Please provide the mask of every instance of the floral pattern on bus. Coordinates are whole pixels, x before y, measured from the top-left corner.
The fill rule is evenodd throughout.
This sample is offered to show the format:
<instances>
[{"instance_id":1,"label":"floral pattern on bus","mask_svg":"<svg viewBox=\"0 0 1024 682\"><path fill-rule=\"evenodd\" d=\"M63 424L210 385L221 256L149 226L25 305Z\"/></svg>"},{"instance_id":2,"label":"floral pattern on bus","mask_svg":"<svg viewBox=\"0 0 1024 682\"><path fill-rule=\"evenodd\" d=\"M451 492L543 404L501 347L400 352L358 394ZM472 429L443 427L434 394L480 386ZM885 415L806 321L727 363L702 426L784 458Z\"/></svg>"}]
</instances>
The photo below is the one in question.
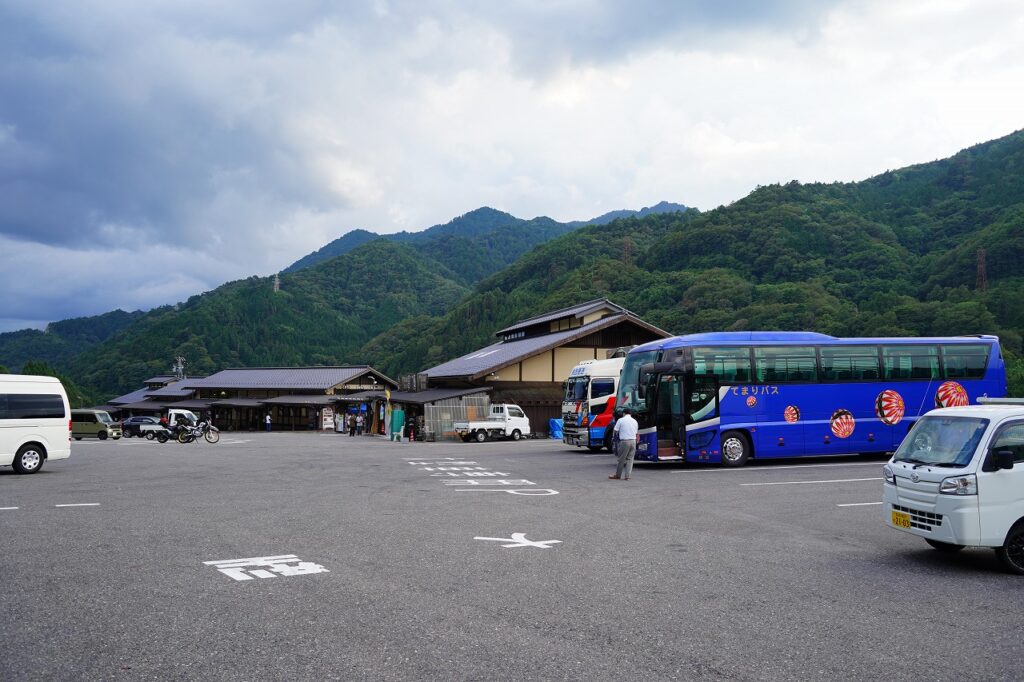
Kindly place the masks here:
<instances>
[{"instance_id":1,"label":"floral pattern on bus","mask_svg":"<svg viewBox=\"0 0 1024 682\"><path fill-rule=\"evenodd\" d=\"M875 403L875 413L882 423L888 425L894 425L900 422L904 416L905 412L905 403L901 395L895 390L888 389L881 392L877 397Z\"/></svg>"},{"instance_id":2,"label":"floral pattern on bus","mask_svg":"<svg viewBox=\"0 0 1024 682\"><path fill-rule=\"evenodd\" d=\"M746 402L747 407L754 408L757 404L757 398L752 395L747 397Z\"/></svg>"},{"instance_id":3,"label":"floral pattern on bus","mask_svg":"<svg viewBox=\"0 0 1024 682\"><path fill-rule=\"evenodd\" d=\"M789 423L794 424L798 422L800 418L800 410L796 406L790 405L785 408L784 413L784 417L785 421Z\"/></svg>"},{"instance_id":4,"label":"floral pattern on bus","mask_svg":"<svg viewBox=\"0 0 1024 682\"><path fill-rule=\"evenodd\" d=\"M969 398L966 390L960 383L953 381L947 381L940 385L935 395L935 404L937 408L950 407L959 407L969 405Z\"/></svg>"},{"instance_id":5,"label":"floral pattern on bus","mask_svg":"<svg viewBox=\"0 0 1024 682\"><path fill-rule=\"evenodd\" d=\"M849 410L843 409L839 409L834 412L831 417L830 422L831 431L836 437L845 439L853 434L855 427L855 420L853 415Z\"/></svg>"}]
</instances>

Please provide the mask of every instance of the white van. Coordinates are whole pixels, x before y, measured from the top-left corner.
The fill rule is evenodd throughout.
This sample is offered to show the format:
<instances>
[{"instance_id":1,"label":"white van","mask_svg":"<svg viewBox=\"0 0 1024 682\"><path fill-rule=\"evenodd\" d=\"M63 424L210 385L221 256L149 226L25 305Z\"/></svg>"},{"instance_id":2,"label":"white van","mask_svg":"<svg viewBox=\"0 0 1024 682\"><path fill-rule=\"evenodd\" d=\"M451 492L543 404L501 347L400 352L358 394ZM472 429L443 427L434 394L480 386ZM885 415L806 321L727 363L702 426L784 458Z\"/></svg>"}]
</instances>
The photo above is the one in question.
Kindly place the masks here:
<instances>
[{"instance_id":1,"label":"white van","mask_svg":"<svg viewBox=\"0 0 1024 682\"><path fill-rule=\"evenodd\" d=\"M30 474L39 471L46 459L63 459L70 457L70 440L71 426L69 402L64 388L58 379L46 376L0 374L0 466L12 466L18 474Z\"/></svg>"},{"instance_id":2,"label":"white van","mask_svg":"<svg viewBox=\"0 0 1024 682\"><path fill-rule=\"evenodd\" d=\"M883 501L886 523L892 527L923 538L939 551L956 552L969 545L994 548L1004 567L1011 572L1024 575L1024 404L997 404L1019 402L1013 399L980 399L991 404L933 410L918 421L884 469Z\"/></svg>"}]
</instances>

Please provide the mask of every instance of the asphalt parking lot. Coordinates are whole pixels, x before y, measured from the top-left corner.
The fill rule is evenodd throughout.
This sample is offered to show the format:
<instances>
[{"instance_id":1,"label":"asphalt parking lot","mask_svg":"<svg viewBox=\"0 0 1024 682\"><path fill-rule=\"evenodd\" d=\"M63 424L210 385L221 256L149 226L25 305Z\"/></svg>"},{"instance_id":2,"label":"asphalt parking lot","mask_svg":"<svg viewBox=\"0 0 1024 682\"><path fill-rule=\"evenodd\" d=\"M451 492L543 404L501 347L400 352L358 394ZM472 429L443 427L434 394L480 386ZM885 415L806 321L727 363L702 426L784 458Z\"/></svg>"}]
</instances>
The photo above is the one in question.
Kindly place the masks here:
<instances>
[{"instance_id":1,"label":"asphalt parking lot","mask_svg":"<svg viewBox=\"0 0 1024 682\"><path fill-rule=\"evenodd\" d=\"M219 444L162 444L137 440L74 442L71 460L49 462L33 477L0 469L2 679L375 679L794 679L1010 679L1018 677L1023 579L1001 573L991 550L971 549L949 557L881 523L881 457L758 464L737 470L638 465L631 481L609 481L613 458L549 441L402 444L331 434L225 434Z\"/></svg>"}]
</instances>

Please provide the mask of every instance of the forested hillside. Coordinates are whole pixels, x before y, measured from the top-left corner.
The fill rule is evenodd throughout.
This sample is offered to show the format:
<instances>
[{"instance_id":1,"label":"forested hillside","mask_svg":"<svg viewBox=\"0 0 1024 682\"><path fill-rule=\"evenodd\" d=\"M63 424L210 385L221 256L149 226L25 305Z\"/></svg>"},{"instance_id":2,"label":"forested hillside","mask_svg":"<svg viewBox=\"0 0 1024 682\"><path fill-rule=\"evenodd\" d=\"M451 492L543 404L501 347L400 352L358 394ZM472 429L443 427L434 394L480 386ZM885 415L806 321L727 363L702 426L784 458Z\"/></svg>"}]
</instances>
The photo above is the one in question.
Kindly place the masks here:
<instances>
[{"instance_id":1,"label":"forested hillside","mask_svg":"<svg viewBox=\"0 0 1024 682\"><path fill-rule=\"evenodd\" d=\"M130 313L118 310L103 315L65 320L51 323L45 331L30 329L0 334L0 362L12 371L18 372L28 361L41 360L54 365L65 366L73 357L86 349L102 342L140 317L142 312Z\"/></svg>"},{"instance_id":2,"label":"forested hillside","mask_svg":"<svg viewBox=\"0 0 1024 682\"><path fill-rule=\"evenodd\" d=\"M179 354L187 358L189 374L205 374L230 366L290 366L312 364L343 364L357 362L357 350L374 336L414 314L441 314L469 292L454 280L454 275L403 245L378 239L334 260L280 277L281 291L273 292L272 278L252 278L230 283L191 299L179 306L153 310L100 346L89 349L68 363L72 377L109 395L131 391L147 376L166 372L172 358Z\"/></svg>"},{"instance_id":3,"label":"forested hillside","mask_svg":"<svg viewBox=\"0 0 1024 682\"><path fill-rule=\"evenodd\" d=\"M1024 277L1017 269L1024 260L1024 132L968 149L950 159L889 172L859 183L768 185L732 205L709 212L624 220L599 227L588 227L543 245L507 269L482 282L471 296L444 317L408 320L368 343L363 357L392 373L418 370L491 341L495 329L531 313L605 295L668 331L683 333L712 330L811 330L837 335L947 335L989 333L1001 335L1007 353L1019 358L1024 330ZM1024 390L1021 364L1013 366L1015 390Z\"/></svg>"}]
</instances>

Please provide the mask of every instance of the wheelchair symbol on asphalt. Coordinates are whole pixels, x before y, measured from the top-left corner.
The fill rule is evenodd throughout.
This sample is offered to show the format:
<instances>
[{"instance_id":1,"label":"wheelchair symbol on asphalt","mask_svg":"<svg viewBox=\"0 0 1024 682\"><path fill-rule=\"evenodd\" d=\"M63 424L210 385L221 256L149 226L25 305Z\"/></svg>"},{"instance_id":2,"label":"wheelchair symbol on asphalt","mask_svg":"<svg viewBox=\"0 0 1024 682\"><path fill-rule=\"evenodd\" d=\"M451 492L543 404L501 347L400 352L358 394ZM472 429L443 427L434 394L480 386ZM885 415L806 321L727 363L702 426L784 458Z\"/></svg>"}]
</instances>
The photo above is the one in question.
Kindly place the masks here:
<instances>
[{"instance_id":1,"label":"wheelchair symbol on asphalt","mask_svg":"<svg viewBox=\"0 0 1024 682\"><path fill-rule=\"evenodd\" d=\"M506 542L510 543L501 546L508 548L531 547L546 549L551 548L552 545L561 543L560 540L531 541L525 538L525 533L512 533L510 538L480 537L474 537L475 540Z\"/></svg>"}]
</instances>

